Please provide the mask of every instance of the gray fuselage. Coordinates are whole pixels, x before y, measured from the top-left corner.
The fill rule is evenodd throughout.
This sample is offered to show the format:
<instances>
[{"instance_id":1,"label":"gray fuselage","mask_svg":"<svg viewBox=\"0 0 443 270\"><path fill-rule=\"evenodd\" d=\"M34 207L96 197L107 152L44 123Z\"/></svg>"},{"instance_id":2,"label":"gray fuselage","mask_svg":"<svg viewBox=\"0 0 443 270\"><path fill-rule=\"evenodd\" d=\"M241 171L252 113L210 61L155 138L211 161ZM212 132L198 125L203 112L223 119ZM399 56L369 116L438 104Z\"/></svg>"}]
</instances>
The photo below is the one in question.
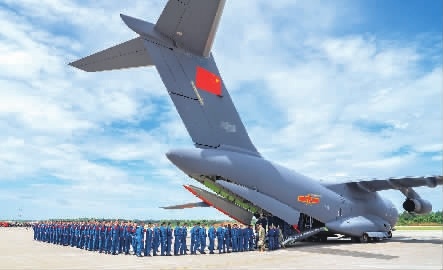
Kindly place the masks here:
<instances>
[{"instance_id":1,"label":"gray fuselage","mask_svg":"<svg viewBox=\"0 0 443 270\"><path fill-rule=\"evenodd\" d=\"M300 212L305 213L326 224L331 229L340 233L351 235L359 235L366 231L389 231L396 223L398 216L397 211L391 202L380 197L377 192L363 194L358 191L351 190L345 185L332 189L317 181L284 167L257 156L231 151L215 149L182 149L170 151L166 154L169 160L188 175L196 175L217 176L268 195ZM320 199L317 203L308 203L297 200L298 196L305 196L309 194ZM350 231L348 227L353 227Z\"/></svg>"}]
</instances>

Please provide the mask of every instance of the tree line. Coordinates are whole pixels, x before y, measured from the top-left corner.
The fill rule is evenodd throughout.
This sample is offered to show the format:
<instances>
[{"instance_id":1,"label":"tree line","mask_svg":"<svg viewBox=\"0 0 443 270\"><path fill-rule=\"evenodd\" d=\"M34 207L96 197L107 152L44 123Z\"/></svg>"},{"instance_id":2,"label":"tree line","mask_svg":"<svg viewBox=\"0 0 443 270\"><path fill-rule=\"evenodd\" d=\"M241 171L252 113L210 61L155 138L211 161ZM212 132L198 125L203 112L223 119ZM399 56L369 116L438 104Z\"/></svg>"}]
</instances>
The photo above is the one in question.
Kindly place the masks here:
<instances>
[{"instance_id":1,"label":"tree line","mask_svg":"<svg viewBox=\"0 0 443 270\"><path fill-rule=\"evenodd\" d=\"M431 212L431 213L420 215L409 213L405 211L399 215L399 218L397 224L398 225L443 225L443 215L442 211Z\"/></svg>"}]
</instances>

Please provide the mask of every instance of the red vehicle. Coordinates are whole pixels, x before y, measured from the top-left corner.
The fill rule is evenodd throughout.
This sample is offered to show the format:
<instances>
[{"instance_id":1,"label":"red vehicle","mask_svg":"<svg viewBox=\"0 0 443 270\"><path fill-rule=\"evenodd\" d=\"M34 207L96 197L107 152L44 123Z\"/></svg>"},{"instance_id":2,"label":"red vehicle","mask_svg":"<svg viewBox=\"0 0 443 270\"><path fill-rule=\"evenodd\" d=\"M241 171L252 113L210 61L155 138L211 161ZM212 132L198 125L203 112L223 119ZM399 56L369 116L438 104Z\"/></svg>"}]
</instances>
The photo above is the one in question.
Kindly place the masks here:
<instances>
[{"instance_id":1,"label":"red vehicle","mask_svg":"<svg viewBox=\"0 0 443 270\"><path fill-rule=\"evenodd\" d=\"M9 222L0 222L0 227L9 227Z\"/></svg>"}]
</instances>

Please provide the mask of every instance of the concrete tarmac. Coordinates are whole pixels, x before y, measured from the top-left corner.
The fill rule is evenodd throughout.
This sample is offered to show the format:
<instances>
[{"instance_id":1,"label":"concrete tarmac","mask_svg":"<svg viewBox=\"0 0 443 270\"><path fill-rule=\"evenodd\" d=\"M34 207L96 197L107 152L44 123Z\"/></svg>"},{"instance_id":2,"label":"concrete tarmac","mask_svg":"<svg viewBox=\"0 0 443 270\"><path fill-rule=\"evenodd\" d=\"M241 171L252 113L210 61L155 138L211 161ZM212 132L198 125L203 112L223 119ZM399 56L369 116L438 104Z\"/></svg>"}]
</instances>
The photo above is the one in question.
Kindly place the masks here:
<instances>
[{"instance_id":1,"label":"concrete tarmac","mask_svg":"<svg viewBox=\"0 0 443 270\"><path fill-rule=\"evenodd\" d=\"M131 255L106 255L70 247L56 245L34 241L32 228L28 230L21 228L0 228L0 269L442 269L443 261L443 231L394 231L392 239L374 243L361 244L353 243L349 240L330 240L326 243L315 243L303 242L297 243L295 247L268 252L250 252L207 255L194 255L163 257L138 257Z\"/></svg>"}]
</instances>

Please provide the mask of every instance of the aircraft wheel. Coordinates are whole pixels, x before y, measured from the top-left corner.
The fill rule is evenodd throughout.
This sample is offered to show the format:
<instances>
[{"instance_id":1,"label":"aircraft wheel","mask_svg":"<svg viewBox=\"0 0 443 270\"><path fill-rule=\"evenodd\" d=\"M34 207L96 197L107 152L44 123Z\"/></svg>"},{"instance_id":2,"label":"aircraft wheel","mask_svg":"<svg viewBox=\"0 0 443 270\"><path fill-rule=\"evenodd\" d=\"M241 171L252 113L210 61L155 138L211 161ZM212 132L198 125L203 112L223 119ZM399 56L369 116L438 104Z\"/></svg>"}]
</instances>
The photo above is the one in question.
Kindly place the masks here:
<instances>
[{"instance_id":1,"label":"aircraft wheel","mask_svg":"<svg viewBox=\"0 0 443 270\"><path fill-rule=\"evenodd\" d=\"M388 234L388 238L392 238L392 231L389 231Z\"/></svg>"},{"instance_id":2,"label":"aircraft wheel","mask_svg":"<svg viewBox=\"0 0 443 270\"><path fill-rule=\"evenodd\" d=\"M363 243L368 243L369 239L368 235L365 233L360 237L360 242Z\"/></svg>"}]
</instances>

